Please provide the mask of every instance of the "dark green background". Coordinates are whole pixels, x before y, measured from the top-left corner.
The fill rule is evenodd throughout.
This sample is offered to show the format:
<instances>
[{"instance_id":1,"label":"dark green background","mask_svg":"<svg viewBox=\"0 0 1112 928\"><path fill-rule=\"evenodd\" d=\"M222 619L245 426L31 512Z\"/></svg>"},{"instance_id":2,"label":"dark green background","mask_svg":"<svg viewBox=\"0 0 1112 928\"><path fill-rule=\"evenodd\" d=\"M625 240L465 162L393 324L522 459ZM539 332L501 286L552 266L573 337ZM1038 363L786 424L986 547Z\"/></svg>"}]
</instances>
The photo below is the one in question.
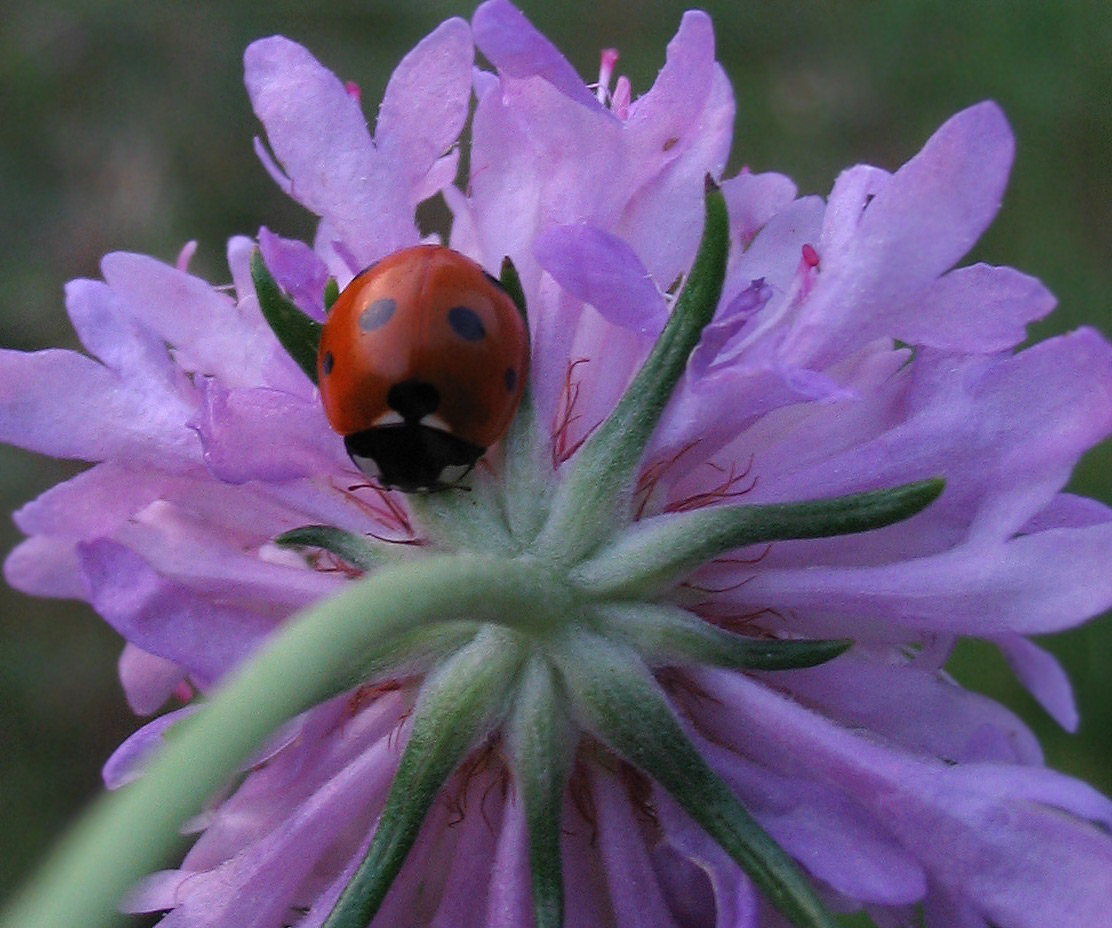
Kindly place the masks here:
<instances>
[{"instance_id":1,"label":"dark green background","mask_svg":"<svg viewBox=\"0 0 1112 928\"><path fill-rule=\"evenodd\" d=\"M62 306L62 285L73 276L97 276L99 255L120 248L171 259L189 238L201 243L192 268L217 282L227 279L223 256L225 238L266 225L287 235L309 236L312 221L278 192L255 159L250 142L258 130L241 83L241 51L251 39L279 31L302 42L342 76L359 82L371 116L392 67L404 52L448 14L470 15L474 4L353 2L42 3L19 0L0 9L0 345L27 349L75 343ZM1112 291L1112 6L1103 0L1057 4L1041 2L722 2L713 3L720 57L732 79L739 107L732 166L787 172L805 193L827 193L839 168L862 160L893 169L915 152L933 129L956 110L987 97L1001 102L1018 136L1018 155L1004 209L974 256L1037 274L1059 295L1061 309L1032 333L1037 339L1086 322L1112 333L1108 294ZM122 701L114 672L120 641L84 606L35 600L0 591L0 898L7 894L99 786L99 766L136 723ZM1049 645L1066 661L1076 684L1084 722L1077 736L1065 735L1018 689L993 651L973 644L960 651L953 670L968 685L994 694L1019 710L1041 734L1051 763L1112 792L1112 731L1107 664L1112 653L1112 623L1104 621L1059 637ZM587 80L595 78L600 47L617 46L637 94L651 83L684 7L683 3L524 2L527 15L560 46ZM75 467L0 448L0 509L8 511L75 471ZM1112 503L1111 455L1106 446L1083 461L1073 488ZM10 550L19 535L4 519L0 548Z\"/></svg>"}]
</instances>

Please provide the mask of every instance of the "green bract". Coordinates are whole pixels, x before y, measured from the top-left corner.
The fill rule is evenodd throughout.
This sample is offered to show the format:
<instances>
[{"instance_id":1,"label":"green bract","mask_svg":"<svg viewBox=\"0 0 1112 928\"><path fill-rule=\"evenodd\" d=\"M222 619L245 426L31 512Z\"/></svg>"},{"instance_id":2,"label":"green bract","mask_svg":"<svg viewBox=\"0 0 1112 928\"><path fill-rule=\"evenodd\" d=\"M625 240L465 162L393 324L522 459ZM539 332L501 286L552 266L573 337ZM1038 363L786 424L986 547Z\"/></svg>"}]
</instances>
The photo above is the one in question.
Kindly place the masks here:
<instances>
[{"instance_id":1,"label":"green bract","mask_svg":"<svg viewBox=\"0 0 1112 928\"><path fill-rule=\"evenodd\" d=\"M66 928L102 922L126 887L172 847L176 828L231 776L237 765L279 722L358 683L425 672L405 751L367 856L326 922L327 928L365 928L397 875L440 788L464 758L497 730L525 810L535 911L538 928L559 928L564 908L559 846L562 802L577 747L586 734L664 787L748 874L784 916L797 926L835 926L805 876L752 818L697 751L653 670L663 666L705 665L768 670L811 666L838 657L852 642L746 638L723 630L668 601L668 595L689 573L737 546L867 531L909 517L928 505L943 489L939 479L835 499L774 506L721 506L634 521L631 502L646 444L719 298L728 247L724 199L714 187L708 191L705 233L685 287L653 351L614 411L550 483L528 394L505 441L501 479L477 471L467 492L450 491L410 498L425 546L395 547L326 526L305 526L275 539L284 546L326 550L365 575L341 593L292 621L185 723L140 781L108 798L55 862L51 875L11 910L2 927ZM264 315L311 377L315 327L287 302L257 257L252 266ZM513 291L512 265L502 275Z\"/></svg>"}]
</instances>

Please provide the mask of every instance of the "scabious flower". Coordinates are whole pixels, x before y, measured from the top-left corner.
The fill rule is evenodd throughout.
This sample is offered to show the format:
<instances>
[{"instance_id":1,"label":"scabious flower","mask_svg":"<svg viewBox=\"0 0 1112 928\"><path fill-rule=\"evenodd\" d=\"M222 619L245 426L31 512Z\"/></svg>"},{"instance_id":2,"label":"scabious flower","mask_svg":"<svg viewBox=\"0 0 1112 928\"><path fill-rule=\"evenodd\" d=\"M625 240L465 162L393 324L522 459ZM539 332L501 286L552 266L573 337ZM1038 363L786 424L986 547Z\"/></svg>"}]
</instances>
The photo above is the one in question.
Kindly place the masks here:
<instances>
[{"instance_id":1,"label":"scabious flower","mask_svg":"<svg viewBox=\"0 0 1112 928\"><path fill-rule=\"evenodd\" d=\"M831 911L867 911L879 926L1093 926L1112 923L1112 803L1084 784L1046 769L1035 737L1009 710L954 683L943 667L959 636L991 640L1048 713L1069 729L1078 721L1064 672L1029 636L1075 626L1112 605L1112 511L1062 490L1078 457L1112 431L1112 348L1087 329L1017 351L1027 323L1050 312L1054 299L1038 281L1008 267L956 266L997 212L1014 145L1000 109L988 102L955 115L896 173L861 165L840 174L828 198L800 197L788 177L744 171L720 182L729 220L724 284L696 348L672 363L674 390L625 416L653 385L634 379L676 309L681 282L709 289L695 254L712 211L703 180L722 178L733 130L734 102L705 14L686 13L653 88L636 98L607 50L599 83L590 87L512 5L490 0L467 22L449 19L401 61L370 132L359 96L296 43L274 36L246 51L246 87L267 135L258 154L283 190L321 218L312 246L260 231L263 268L309 319L324 319L328 280L344 285L367 264L422 239L416 207L439 194L453 213L448 244L496 273L507 255L516 267L532 333L531 397L506 441L480 464L470 490L407 498L363 480L326 424L316 387L264 319L251 270L252 239L228 243L232 288L213 286L188 273L188 247L173 267L133 253L105 257L102 281L76 280L66 289L66 308L89 356L67 351L0 354L0 438L41 453L93 463L15 514L27 538L6 560L7 580L30 594L84 599L126 639L119 670L130 704L143 715L184 700L126 741L104 768L110 789L136 778L163 735L297 611L349 589L362 577L458 551L537 573L532 598L547 627L522 631L523 613L419 628L399 646L363 656L351 688L289 722L191 826L199 836L178 868L151 875L126 902L176 928L319 927L353 879L358 888L375 831L404 830L396 878L379 887L373 925L505 926L563 924L734 928L811 923L758 872L782 848ZM852 496L848 515L910 483L919 497L896 517L810 530L827 508L752 508ZM705 809L738 800L773 841L746 868ZM457 187L461 140L472 107L468 177ZM714 520L761 513L756 531ZM429 800L428 812L397 813L410 795ZM422 749L444 776L421 779ZM404 795L386 800L401 763Z\"/></svg>"}]
</instances>

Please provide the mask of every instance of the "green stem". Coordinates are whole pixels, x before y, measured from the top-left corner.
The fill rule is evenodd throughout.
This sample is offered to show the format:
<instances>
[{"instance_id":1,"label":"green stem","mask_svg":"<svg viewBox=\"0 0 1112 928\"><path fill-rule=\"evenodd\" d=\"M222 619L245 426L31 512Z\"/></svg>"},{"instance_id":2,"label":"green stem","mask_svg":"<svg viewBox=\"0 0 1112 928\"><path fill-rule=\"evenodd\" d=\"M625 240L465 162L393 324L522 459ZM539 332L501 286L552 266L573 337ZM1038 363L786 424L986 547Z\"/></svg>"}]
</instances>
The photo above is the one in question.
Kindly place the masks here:
<instances>
[{"instance_id":1,"label":"green stem","mask_svg":"<svg viewBox=\"0 0 1112 928\"><path fill-rule=\"evenodd\" d=\"M120 898L135 881L157 867L178 844L180 825L201 810L205 800L226 785L242 763L279 724L349 686L374 650L417 625L457 619L502 623L531 631L550 629L569 609L567 591L535 567L513 561L460 555L429 558L379 571L294 618L213 694L202 711L184 722L152 761L141 779L99 800L22 894L14 899L0 918L0 928L93 928L111 923Z\"/></svg>"}]
</instances>

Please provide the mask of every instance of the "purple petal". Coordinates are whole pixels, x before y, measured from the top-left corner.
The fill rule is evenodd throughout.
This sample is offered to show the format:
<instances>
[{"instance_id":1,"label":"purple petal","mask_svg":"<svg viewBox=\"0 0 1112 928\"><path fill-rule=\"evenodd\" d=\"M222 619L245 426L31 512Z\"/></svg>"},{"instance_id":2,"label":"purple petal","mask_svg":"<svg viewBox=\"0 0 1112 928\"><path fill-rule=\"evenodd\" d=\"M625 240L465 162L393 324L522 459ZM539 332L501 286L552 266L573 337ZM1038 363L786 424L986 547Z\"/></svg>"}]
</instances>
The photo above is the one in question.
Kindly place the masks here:
<instances>
[{"instance_id":1,"label":"purple petal","mask_svg":"<svg viewBox=\"0 0 1112 928\"><path fill-rule=\"evenodd\" d=\"M847 615L884 617L886 622L931 632L949 632L991 637L1009 633L1034 634L1067 629L1112 607L1112 576L1103 568L1112 539L1112 525L1081 529L1048 531L991 547L964 546L942 554L882 566L851 568L808 566L796 569L756 570L745 584L720 600L740 609L764 608L773 603L777 609L815 610Z\"/></svg>"},{"instance_id":2,"label":"purple petal","mask_svg":"<svg viewBox=\"0 0 1112 928\"><path fill-rule=\"evenodd\" d=\"M266 365L278 346L273 334L242 314L230 297L213 289L207 282L146 256L126 253L112 253L102 259L102 269L105 279L133 315L169 345L180 367L189 373L218 376L228 387L263 383Z\"/></svg>"},{"instance_id":3,"label":"purple petal","mask_svg":"<svg viewBox=\"0 0 1112 928\"><path fill-rule=\"evenodd\" d=\"M0 350L0 440L49 456L95 461L111 459L140 466L154 465L166 469L185 469L199 459L197 439L183 426L189 407L146 389L146 383L121 379L91 359L68 351L52 349L33 353Z\"/></svg>"},{"instance_id":4,"label":"purple petal","mask_svg":"<svg viewBox=\"0 0 1112 928\"><path fill-rule=\"evenodd\" d=\"M1053 310L1056 300L1039 280L1009 268L978 264L950 272L934 282L916 304L915 311L893 321L890 330L893 335L909 344L929 346L959 352L992 352L1014 347L1026 338L1026 324L1043 317Z\"/></svg>"},{"instance_id":5,"label":"purple petal","mask_svg":"<svg viewBox=\"0 0 1112 928\"><path fill-rule=\"evenodd\" d=\"M668 44L665 63L649 91L631 104L627 126L642 154L669 152L689 142L688 133L702 132L706 127L693 124L692 115L702 112L716 78L714 30L710 17L702 10L692 10L684 13L677 33Z\"/></svg>"},{"instance_id":6,"label":"purple petal","mask_svg":"<svg viewBox=\"0 0 1112 928\"><path fill-rule=\"evenodd\" d=\"M715 928L756 928L758 922L759 900L752 884L726 852L700 827L692 822L679 808L671 796L658 789L654 789L654 802L663 827L663 839L681 855L705 872L713 889L716 916Z\"/></svg>"},{"instance_id":7,"label":"purple petal","mask_svg":"<svg viewBox=\"0 0 1112 928\"><path fill-rule=\"evenodd\" d=\"M911 383L894 376L888 388L870 390L870 402L805 409L809 420L803 429L801 413L790 431L777 419L757 426L745 441L755 452L755 473L762 474L761 499L770 491L783 500L831 496L866 488L843 481L868 475L871 487L889 486L934 474L947 478L947 492L929 511L929 520L946 517L961 527L959 537L996 542L1010 535L1048 504L1064 485L1081 454L1108 435L1112 427L1112 348L1095 332L1084 330L1041 343L1005 361L973 358L961 360L922 352L909 370ZM827 450L845 449L824 460ZM887 408L875 404L887 395ZM903 419L885 429L895 415Z\"/></svg>"},{"instance_id":8,"label":"purple petal","mask_svg":"<svg viewBox=\"0 0 1112 928\"><path fill-rule=\"evenodd\" d=\"M535 239L533 250L538 262L565 290L578 299L595 307L608 322L644 335L657 336L667 321L669 310L661 293L631 247L623 240L595 226L580 224L550 227Z\"/></svg>"},{"instance_id":9,"label":"purple petal","mask_svg":"<svg viewBox=\"0 0 1112 928\"><path fill-rule=\"evenodd\" d=\"M741 246L746 247L761 229L771 218L790 204L796 195L796 185L789 177L771 172L754 174L745 169L737 175L722 182L721 187L729 212L731 230L737 233Z\"/></svg>"},{"instance_id":10,"label":"purple petal","mask_svg":"<svg viewBox=\"0 0 1112 928\"><path fill-rule=\"evenodd\" d=\"M176 393L185 394L183 378L168 353L164 341L152 331L140 325L127 311L120 298L104 282L88 280L73 280L66 285L66 307L71 320L84 346L111 370L119 374L146 380L152 389L162 387L160 391L171 396Z\"/></svg>"},{"instance_id":11,"label":"purple petal","mask_svg":"<svg viewBox=\"0 0 1112 928\"><path fill-rule=\"evenodd\" d=\"M183 679L185 673L180 666L173 662L146 652L129 642L124 648L118 663L118 669L122 686L130 708L138 715L151 715L163 706Z\"/></svg>"},{"instance_id":12,"label":"purple petal","mask_svg":"<svg viewBox=\"0 0 1112 928\"><path fill-rule=\"evenodd\" d=\"M1105 920L1112 887L1112 836L1053 806L1081 816L1107 820L1112 804L1085 785L1043 769L987 764L949 766L893 751L880 742L854 734L738 673L696 670L694 680L714 700L715 712L700 716L699 725L729 745L742 741L746 752L756 760L780 771L802 769L858 801L864 814L877 817L906 848L923 862L932 878L953 895L965 898L991 922L1018 928L1036 928L1052 923L1067 928L1089 928Z\"/></svg>"},{"instance_id":13,"label":"purple petal","mask_svg":"<svg viewBox=\"0 0 1112 928\"><path fill-rule=\"evenodd\" d=\"M272 619L240 609L219 605L159 576L142 558L117 543L106 540L82 543L78 549L84 577L89 588L91 604L120 634L144 650L177 663L207 683L212 683L256 649L275 624Z\"/></svg>"},{"instance_id":14,"label":"purple petal","mask_svg":"<svg viewBox=\"0 0 1112 928\"><path fill-rule=\"evenodd\" d=\"M263 928L278 923L299 899L295 895L317 861L350 820L350 810L368 807L373 797L383 793L395 766L392 753L381 740L321 785L296 811L257 838L246 855L234 857L210 871L190 872L188 861L178 875L177 886L164 875L159 875L160 893L157 897L150 887L131 900L131 911L155 908L175 908L162 922L175 928L216 928L233 923L244 928Z\"/></svg>"},{"instance_id":15,"label":"purple petal","mask_svg":"<svg viewBox=\"0 0 1112 928\"><path fill-rule=\"evenodd\" d=\"M201 438L206 466L221 481L238 484L254 480L277 482L333 472L342 467L345 459L340 439L329 428L322 414L319 402L264 388L227 391L212 380L200 383L202 406L191 423Z\"/></svg>"},{"instance_id":16,"label":"purple petal","mask_svg":"<svg viewBox=\"0 0 1112 928\"><path fill-rule=\"evenodd\" d=\"M598 843L616 924L633 928L668 928L676 925L666 903L631 804L628 791L612 776L596 766L591 771L591 790L594 808L598 821Z\"/></svg>"},{"instance_id":17,"label":"purple petal","mask_svg":"<svg viewBox=\"0 0 1112 928\"><path fill-rule=\"evenodd\" d=\"M507 801L489 878L490 885L487 903L486 922L487 928L519 928L530 923L533 913L528 864L528 850L524 809L520 800L511 796Z\"/></svg>"},{"instance_id":18,"label":"purple petal","mask_svg":"<svg viewBox=\"0 0 1112 928\"><path fill-rule=\"evenodd\" d=\"M86 599L87 591L82 583L77 559L72 542L41 536L37 536L25 540L9 553L4 563L4 578L14 588L29 595L71 599Z\"/></svg>"},{"instance_id":19,"label":"purple petal","mask_svg":"<svg viewBox=\"0 0 1112 928\"><path fill-rule=\"evenodd\" d=\"M327 267L311 248L300 241L282 238L263 227L259 232L259 247L266 266L275 280L301 310L317 321L324 321L324 289L329 276Z\"/></svg>"},{"instance_id":20,"label":"purple petal","mask_svg":"<svg viewBox=\"0 0 1112 928\"><path fill-rule=\"evenodd\" d=\"M994 729L1002 735L996 742L1004 751L993 760L1041 765L1043 757L1037 740L1020 718L997 702L962 688L937 673L921 671L912 666L866 659L851 653L819 667L764 676L766 682L783 688L803 703L820 709L824 714L850 728L871 731L915 752L961 761L971 758L978 740L983 738L986 729Z\"/></svg>"},{"instance_id":21,"label":"purple petal","mask_svg":"<svg viewBox=\"0 0 1112 928\"><path fill-rule=\"evenodd\" d=\"M466 121L471 94L473 51L469 26L463 19L453 18L444 22L405 56L393 73L380 106L375 133L375 143L381 153L395 163L400 174L409 176L409 186L414 188L446 151L454 145ZM456 175L453 170L445 182L450 183Z\"/></svg>"},{"instance_id":22,"label":"purple petal","mask_svg":"<svg viewBox=\"0 0 1112 928\"><path fill-rule=\"evenodd\" d=\"M13 519L25 534L41 534L76 540L109 534L138 511L171 491L180 482L172 476L149 469L131 470L109 462L97 465L60 484L55 485L14 513Z\"/></svg>"},{"instance_id":23,"label":"purple petal","mask_svg":"<svg viewBox=\"0 0 1112 928\"><path fill-rule=\"evenodd\" d=\"M335 592L343 582L338 575L306 569L303 560L291 551L253 551L290 525L294 514L287 512L269 533L262 518L253 526L238 526L209 517L202 511L193 511L161 500L148 507L117 530L114 540L136 552L166 580L181 584L195 593L226 605L238 604L252 611L266 608L275 619ZM262 507L254 508L247 496L231 519L249 519L253 509L256 515ZM213 487L214 507L219 495Z\"/></svg>"},{"instance_id":24,"label":"purple petal","mask_svg":"<svg viewBox=\"0 0 1112 928\"><path fill-rule=\"evenodd\" d=\"M143 773L142 767L153 751L162 745L165 732L180 721L194 714L197 710L197 706L190 706L166 714L147 724L117 747L103 767L102 776L106 787L110 790L114 790L139 778Z\"/></svg>"},{"instance_id":25,"label":"purple petal","mask_svg":"<svg viewBox=\"0 0 1112 928\"><path fill-rule=\"evenodd\" d=\"M256 114L266 128L270 145L290 178L290 194L309 209L329 221L361 266L418 241L407 188L376 153L360 104L349 95L340 80L321 65L305 48L277 35L251 43L245 54L245 81Z\"/></svg>"},{"instance_id":26,"label":"purple petal","mask_svg":"<svg viewBox=\"0 0 1112 928\"><path fill-rule=\"evenodd\" d=\"M711 743L701 743L703 754L738 794L749 811L787 852L800 861L814 877L852 899L885 905L910 905L925 896L927 881L922 867L883 827L855 803L826 785L769 771Z\"/></svg>"},{"instance_id":27,"label":"purple petal","mask_svg":"<svg viewBox=\"0 0 1112 928\"><path fill-rule=\"evenodd\" d=\"M1059 725L1071 733L1076 732L1079 722L1079 716L1069 678L1056 658L1029 640L1018 635L1006 635L995 640L1019 680Z\"/></svg>"},{"instance_id":28,"label":"purple petal","mask_svg":"<svg viewBox=\"0 0 1112 928\"><path fill-rule=\"evenodd\" d=\"M728 156L734 120L734 98L729 82L721 68L714 64L709 98L701 111L684 112L683 140L675 143L665 151L657 150L643 159L637 147L646 140L636 138L627 123L629 158L656 172L643 181L637 174L629 176L628 183L640 186L633 194L617 228L618 232L631 243L652 275L666 288L687 269L693 260L704 226L705 177L720 177ZM678 136L668 136L666 145Z\"/></svg>"},{"instance_id":29,"label":"purple petal","mask_svg":"<svg viewBox=\"0 0 1112 928\"><path fill-rule=\"evenodd\" d=\"M822 271L789 346L793 356L820 364L899 325L900 320L917 312L917 299L923 290L965 255L994 217L1000 203L1015 148L1012 133L997 105L985 102L961 112L945 123L928 141L922 151L876 189L880 175L864 172L853 175L856 195L858 179L867 183L876 196L859 198L864 212L856 216L847 208L836 226L828 222L818 249Z\"/></svg>"},{"instance_id":30,"label":"purple petal","mask_svg":"<svg viewBox=\"0 0 1112 928\"><path fill-rule=\"evenodd\" d=\"M476 45L501 73L512 78L540 77L576 103L603 112L602 107L572 67L558 50L532 26L525 16L506 0L488 0L477 8L472 19L472 28Z\"/></svg>"}]
</instances>

